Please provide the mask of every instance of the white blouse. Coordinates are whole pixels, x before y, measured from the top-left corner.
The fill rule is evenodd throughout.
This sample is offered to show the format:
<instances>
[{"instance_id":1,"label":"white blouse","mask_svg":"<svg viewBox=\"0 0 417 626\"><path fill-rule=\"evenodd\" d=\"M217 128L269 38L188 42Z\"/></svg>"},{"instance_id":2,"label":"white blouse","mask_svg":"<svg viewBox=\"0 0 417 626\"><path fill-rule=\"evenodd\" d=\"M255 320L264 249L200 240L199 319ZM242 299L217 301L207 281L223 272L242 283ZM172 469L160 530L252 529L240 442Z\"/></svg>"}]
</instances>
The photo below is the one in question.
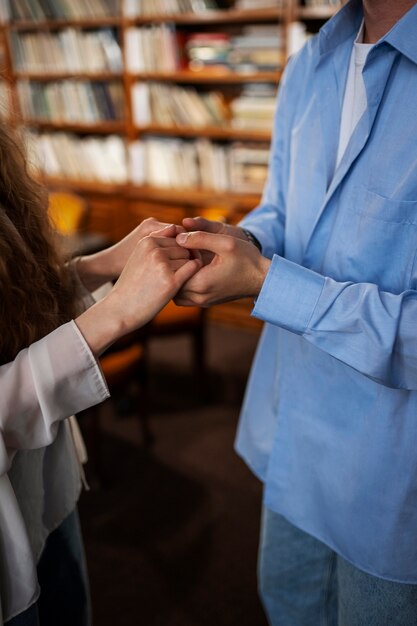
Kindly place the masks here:
<instances>
[{"instance_id":1,"label":"white blouse","mask_svg":"<svg viewBox=\"0 0 417 626\"><path fill-rule=\"evenodd\" d=\"M103 401L109 396L107 385L97 362L75 323L70 321L19 353L13 362L0 366L0 624L25 610L36 601L39 594L36 571L36 565L48 536L74 508L81 489L80 467L76 454L69 417L78 412ZM84 306L95 301L84 294Z\"/></svg>"}]
</instances>

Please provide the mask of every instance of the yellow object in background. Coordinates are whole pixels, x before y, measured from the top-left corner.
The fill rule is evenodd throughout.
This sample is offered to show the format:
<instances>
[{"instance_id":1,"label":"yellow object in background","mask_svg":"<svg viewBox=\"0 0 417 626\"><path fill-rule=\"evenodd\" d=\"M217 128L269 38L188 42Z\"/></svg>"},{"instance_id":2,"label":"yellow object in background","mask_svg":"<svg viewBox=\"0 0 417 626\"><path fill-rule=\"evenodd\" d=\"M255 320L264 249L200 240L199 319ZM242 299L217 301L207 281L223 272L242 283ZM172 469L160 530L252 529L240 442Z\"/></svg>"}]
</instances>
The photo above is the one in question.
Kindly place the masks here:
<instances>
[{"instance_id":1,"label":"yellow object in background","mask_svg":"<svg viewBox=\"0 0 417 626\"><path fill-rule=\"evenodd\" d=\"M85 201L79 195L63 192L51 192L49 198L48 213L56 229L63 235L72 235L79 231L85 218L87 209Z\"/></svg>"},{"instance_id":2,"label":"yellow object in background","mask_svg":"<svg viewBox=\"0 0 417 626\"><path fill-rule=\"evenodd\" d=\"M206 219L223 222L227 222L227 218L230 211L230 207L224 206L206 206L208 207L201 208L198 212L199 216L206 218Z\"/></svg>"}]
</instances>

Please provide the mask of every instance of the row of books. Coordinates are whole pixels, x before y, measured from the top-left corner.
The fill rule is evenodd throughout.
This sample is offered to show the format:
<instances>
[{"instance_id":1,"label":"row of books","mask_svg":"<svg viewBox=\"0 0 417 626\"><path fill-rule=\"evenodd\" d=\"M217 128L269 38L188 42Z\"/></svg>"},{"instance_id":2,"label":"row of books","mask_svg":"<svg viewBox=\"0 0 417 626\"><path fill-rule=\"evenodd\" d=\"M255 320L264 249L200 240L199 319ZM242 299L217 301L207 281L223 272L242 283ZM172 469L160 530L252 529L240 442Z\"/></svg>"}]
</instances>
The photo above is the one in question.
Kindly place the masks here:
<instances>
[{"instance_id":1,"label":"row of books","mask_svg":"<svg viewBox=\"0 0 417 626\"><path fill-rule=\"evenodd\" d=\"M36 21L42 21L50 19L82 19L108 17L117 15L119 2L116 0L72 0L69 2L65 0L0 0L3 6L2 13L6 19Z\"/></svg>"},{"instance_id":2,"label":"row of books","mask_svg":"<svg viewBox=\"0 0 417 626\"><path fill-rule=\"evenodd\" d=\"M269 152L269 146L257 144L244 144L237 142L227 145L216 143L203 138L195 141L185 141L174 139L151 138L133 142L130 146L131 181L139 185L146 184L159 187L171 188L212 189L216 191L261 192L267 176Z\"/></svg>"},{"instance_id":3,"label":"row of books","mask_svg":"<svg viewBox=\"0 0 417 626\"><path fill-rule=\"evenodd\" d=\"M197 14L206 12L212 10L217 10L223 8L227 8L227 4L221 0L125 0L124 9L124 14L129 17L171 15L189 13Z\"/></svg>"},{"instance_id":4,"label":"row of books","mask_svg":"<svg viewBox=\"0 0 417 626\"><path fill-rule=\"evenodd\" d=\"M58 0L0 0L0 22L17 21L40 21L58 19L83 19L109 17L116 17L120 14L119 10L120 4L118 0ZM124 0L122 7L124 15L131 18L138 17L171 15L188 13L203 14L211 10L231 9L230 3L225 0ZM236 0L233 8L240 10L245 10L271 8L280 8L286 5L289 0ZM343 4L343 0L301 0L302 5L312 7L332 6L337 8Z\"/></svg>"},{"instance_id":5,"label":"row of books","mask_svg":"<svg viewBox=\"0 0 417 626\"><path fill-rule=\"evenodd\" d=\"M22 117L28 120L38 120L71 123L82 123L87 124L110 120L120 120L124 118L125 109L123 85L120 81L97 82L99 81L84 82L68 80L48 83L32 81L17 81L17 91Z\"/></svg>"},{"instance_id":6,"label":"row of books","mask_svg":"<svg viewBox=\"0 0 417 626\"><path fill-rule=\"evenodd\" d=\"M342 6L343 4L343 0L304 0L303 3L305 6L312 7L324 7L329 6L337 8Z\"/></svg>"},{"instance_id":7,"label":"row of books","mask_svg":"<svg viewBox=\"0 0 417 626\"><path fill-rule=\"evenodd\" d=\"M141 28L130 28L126 30L125 47L125 52L127 67L131 72L168 72L175 71L181 67L180 49L175 28L174 26L166 25Z\"/></svg>"},{"instance_id":8,"label":"row of books","mask_svg":"<svg viewBox=\"0 0 417 626\"><path fill-rule=\"evenodd\" d=\"M224 95L220 91L198 92L194 87L184 88L179 86L156 83L136 83L132 89L132 112L134 121L137 126L143 126L154 124L165 126L185 126L200 127L225 124L229 118L229 109L225 101Z\"/></svg>"},{"instance_id":9,"label":"row of books","mask_svg":"<svg viewBox=\"0 0 417 626\"><path fill-rule=\"evenodd\" d=\"M163 25L138 28L128 28L126 35L126 56L128 69L132 72L169 72L177 70L184 66L196 71L207 68L219 67L237 71L274 71L282 68L285 63L282 32L278 25L257 25L244 27L239 35L232 36L224 32L213 32L195 33L188 37L177 31L173 25Z\"/></svg>"},{"instance_id":10,"label":"row of books","mask_svg":"<svg viewBox=\"0 0 417 626\"><path fill-rule=\"evenodd\" d=\"M192 87L184 87L154 83L136 83L132 89L132 110L134 122L138 126L144 126L152 124L171 127L189 126L193 127L216 126L222 126L231 123L235 128L272 130L277 88L274 84L254 84L245 86L240 95L227 102L223 93L218 91L199 91Z\"/></svg>"},{"instance_id":11,"label":"row of books","mask_svg":"<svg viewBox=\"0 0 417 626\"><path fill-rule=\"evenodd\" d=\"M95 181L122 184L127 182L128 178L127 153L124 140L119 135L109 135L105 137L81 137L63 132L49 133L35 133L27 130L25 135L29 162L32 168L36 173L40 172L49 177L54 177L88 181Z\"/></svg>"},{"instance_id":12,"label":"row of books","mask_svg":"<svg viewBox=\"0 0 417 626\"><path fill-rule=\"evenodd\" d=\"M224 145L204 139L193 141L152 138L132 142L128 147L120 136L111 135L104 138L88 137L82 138L66 133L34 133L27 130L26 139L30 163L33 169L50 177L124 184L129 180L139 185L144 184L168 188L204 188L216 191L260 192L266 179L268 165L269 149L267 145L235 143Z\"/></svg>"},{"instance_id":13,"label":"row of books","mask_svg":"<svg viewBox=\"0 0 417 626\"><path fill-rule=\"evenodd\" d=\"M276 104L277 86L269 84L249 84L244 87L240 96L231 101L230 105L231 115L231 123L233 127L243 129L272 130Z\"/></svg>"},{"instance_id":14,"label":"row of books","mask_svg":"<svg viewBox=\"0 0 417 626\"><path fill-rule=\"evenodd\" d=\"M114 32L110 29L98 29L94 31L85 31L72 28L66 28L56 33L45 32L27 33L11 32L11 46L14 69L22 72L47 73L70 72L121 72L123 63L121 49Z\"/></svg>"},{"instance_id":15,"label":"row of books","mask_svg":"<svg viewBox=\"0 0 417 626\"><path fill-rule=\"evenodd\" d=\"M225 126L230 123L234 128L272 130L276 96L276 86L268 84L254 84L245 86L240 95L227 102L223 93L219 91L199 92L196 88L154 83L136 83L132 88L132 112L135 125L141 127L153 124L168 127L185 127ZM125 112L124 91L121 81L93 81L89 82L69 80L46 83L34 81L20 80L17 84L17 91L22 117L27 120L90 124L106 121L123 119ZM4 88L0 93L1 98L6 93Z\"/></svg>"},{"instance_id":16,"label":"row of books","mask_svg":"<svg viewBox=\"0 0 417 626\"><path fill-rule=\"evenodd\" d=\"M238 71L257 71L261 70L270 71L281 69L285 61L283 53L283 39L280 25L254 25L244 27L239 35L233 36L223 32L215 33L195 33L186 41L185 50L190 68L197 70L213 66L225 66Z\"/></svg>"},{"instance_id":17,"label":"row of books","mask_svg":"<svg viewBox=\"0 0 417 626\"><path fill-rule=\"evenodd\" d=\"M261 9L270 8L281 8L287 4L287 0L236 0L235 8L241 10Z\"/></svg>"}]
</instances>

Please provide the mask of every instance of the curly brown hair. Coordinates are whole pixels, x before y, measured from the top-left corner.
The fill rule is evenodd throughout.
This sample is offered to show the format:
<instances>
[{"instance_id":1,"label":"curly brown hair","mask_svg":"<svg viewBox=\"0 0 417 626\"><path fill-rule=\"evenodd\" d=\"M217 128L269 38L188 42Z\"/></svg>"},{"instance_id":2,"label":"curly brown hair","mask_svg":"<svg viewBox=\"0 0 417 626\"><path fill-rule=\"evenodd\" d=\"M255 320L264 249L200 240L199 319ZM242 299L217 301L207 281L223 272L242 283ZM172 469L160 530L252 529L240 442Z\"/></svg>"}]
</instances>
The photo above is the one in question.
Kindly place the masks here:
<instances>
[{"instance_id":1,"label":"curly brown hair","mask_svg":"<svg viewBox=\"0 0 417 626\"><path fill-rule=\"evenodd\" d=\"M47 191L29 175L23 147L16 134L0 122L0 364L14 359L19 351L47 334L74 316L74 291L69 273L56 247L56 239L47 212L48 202Z\"/></svg>"}]
</instances>

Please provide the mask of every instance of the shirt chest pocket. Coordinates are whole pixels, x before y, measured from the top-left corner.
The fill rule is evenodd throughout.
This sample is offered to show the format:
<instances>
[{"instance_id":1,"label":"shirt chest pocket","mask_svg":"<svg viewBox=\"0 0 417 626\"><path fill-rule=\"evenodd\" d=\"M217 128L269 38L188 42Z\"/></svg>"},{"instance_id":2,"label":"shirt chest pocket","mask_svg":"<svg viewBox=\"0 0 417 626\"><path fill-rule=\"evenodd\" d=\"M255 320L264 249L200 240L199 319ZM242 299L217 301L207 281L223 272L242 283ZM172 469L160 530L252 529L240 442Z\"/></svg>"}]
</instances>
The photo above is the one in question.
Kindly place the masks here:
<instances>
[{"instance_id":1,"label":"shirt chest pocket","mask_svg":"<svg viewBox=\"0 0 417 626\"><path fill-rule=\"evenodd\" d=\"M392 200L361 186L356 189L343 214L341 226L349 240L346 259L352 279L364 282L372 282L379 285L382 289L398 293L412 286L416 279L414 266L417 249L417 200Z\"/></svg>"}]
</instances>

